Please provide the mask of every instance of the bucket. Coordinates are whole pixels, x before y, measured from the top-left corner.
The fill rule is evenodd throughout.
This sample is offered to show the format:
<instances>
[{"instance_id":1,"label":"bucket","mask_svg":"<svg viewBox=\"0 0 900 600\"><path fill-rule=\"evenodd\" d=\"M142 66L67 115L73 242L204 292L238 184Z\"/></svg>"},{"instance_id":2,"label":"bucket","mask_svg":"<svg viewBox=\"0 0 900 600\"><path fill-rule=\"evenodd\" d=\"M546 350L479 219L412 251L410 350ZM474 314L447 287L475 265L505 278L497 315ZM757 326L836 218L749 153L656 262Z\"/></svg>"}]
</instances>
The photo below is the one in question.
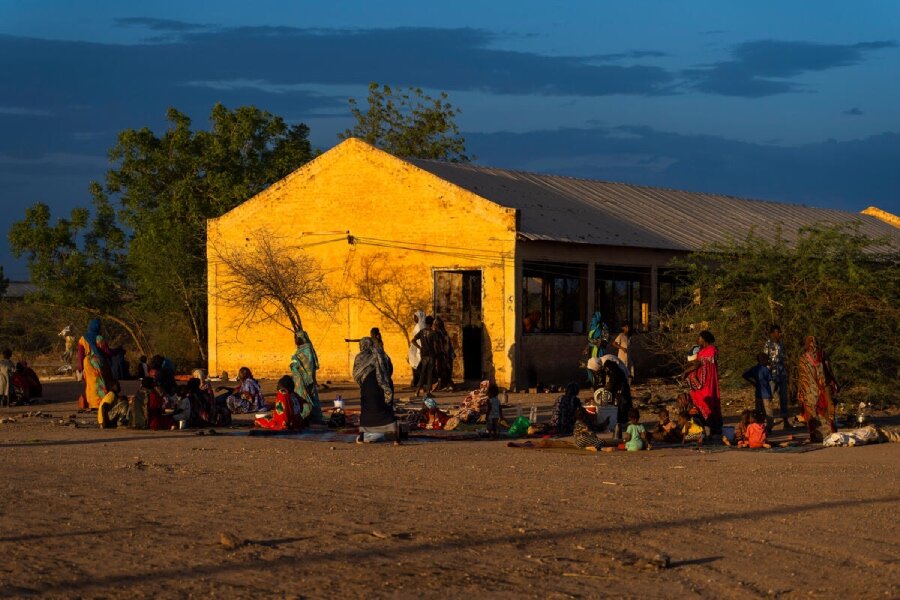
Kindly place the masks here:
<instances>
[{"instance_id":1,"label":"bucket","mask_svg":"<svg viewBox=\"0 0 900 600\"><path fill-rule=\"evenodd\" d=\"M617 423L617 407L610 405L597 406L596 417L596 422L599 424L609 418L609 430L612 431Z\"/></svg>"}]
</instances>

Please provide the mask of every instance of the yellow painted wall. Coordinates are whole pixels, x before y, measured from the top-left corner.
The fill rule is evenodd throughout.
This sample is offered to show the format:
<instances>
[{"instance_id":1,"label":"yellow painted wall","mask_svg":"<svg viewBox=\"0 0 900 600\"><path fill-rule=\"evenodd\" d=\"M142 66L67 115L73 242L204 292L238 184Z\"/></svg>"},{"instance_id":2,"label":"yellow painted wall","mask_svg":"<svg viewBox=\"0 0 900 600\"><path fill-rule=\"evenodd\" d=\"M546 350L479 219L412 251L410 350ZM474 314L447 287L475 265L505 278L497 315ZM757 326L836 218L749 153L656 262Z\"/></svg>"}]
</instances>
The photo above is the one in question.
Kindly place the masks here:
<instances>
[{"instance_id":1,"label":"yellow painted wall","mask_svg":"<svg viewBox=\"0 0 900 600\"><path fill-rule=\"evenodd\" d=\"M209 367L214 374L226 370L232 375L242 366L249 366L256 376L273 377L288 373L294 343L290 331L273 323L237 328L242 316L232 307L222 303L218 291L223 273L214 249L246 244L251 234L271 235L293 245L299 245L322 262L333 290L350 293L354 273L364 255L382 253L416 274L428 296L432 297L433 269L483 270L483 316L498 385L510 385L511 369L509 349L516 336L514 259L517 211L499 206L356 139L347 140L225 215L208 223L209 249ZM395 383L405 385L411 377L405 339L372 309L360 301L346 300L337 305L331 318L304 311L304 325L321 359L320 380L349 381L352 362L359 346L342 341L367 335L372 326L380 327L395 368ZM347 232L360 241L351 245L347 240ZM433 306L421 307L430 315Z\"/></svg>"}]
</instances>

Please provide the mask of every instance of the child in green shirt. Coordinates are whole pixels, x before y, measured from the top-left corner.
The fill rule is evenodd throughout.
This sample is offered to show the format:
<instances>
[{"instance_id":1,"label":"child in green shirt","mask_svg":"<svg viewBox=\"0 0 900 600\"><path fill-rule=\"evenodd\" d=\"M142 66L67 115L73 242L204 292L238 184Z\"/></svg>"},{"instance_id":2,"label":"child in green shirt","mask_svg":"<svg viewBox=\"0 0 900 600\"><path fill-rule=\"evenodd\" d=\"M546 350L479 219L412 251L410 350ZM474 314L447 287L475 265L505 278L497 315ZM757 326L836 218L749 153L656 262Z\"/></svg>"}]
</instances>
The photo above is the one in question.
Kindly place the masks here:
<instances>
[{"instance_id":1,"label":"child in green shirt","mask_svg":"<svg viewBox=\"0 0 900 600\"><path fill-rule=\"evenodd\" d=\"M628 413L629 423L623 437L626 450L631 451L638 451L644 449L650 450L650 445L646 431L643 425L639 423L640 415L638 409L631 409Z\"/></svg>"}]
</instances>

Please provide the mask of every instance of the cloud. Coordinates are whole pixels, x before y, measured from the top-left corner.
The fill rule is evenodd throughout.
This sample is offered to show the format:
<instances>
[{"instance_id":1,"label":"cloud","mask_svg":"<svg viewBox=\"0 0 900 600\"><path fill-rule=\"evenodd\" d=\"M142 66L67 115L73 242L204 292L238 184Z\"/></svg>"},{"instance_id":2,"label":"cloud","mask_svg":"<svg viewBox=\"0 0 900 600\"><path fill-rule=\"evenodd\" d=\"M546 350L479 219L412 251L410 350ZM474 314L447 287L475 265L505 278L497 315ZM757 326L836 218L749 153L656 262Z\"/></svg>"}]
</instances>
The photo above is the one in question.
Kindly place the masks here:
<instances>
[{"instance_id":1,"label":"cloud","mask_svg":"<svg viewBox=\"0 0 900 600\"><path fill-rule=\"evenodd\" d=\"M118 26L122 27L139 26L150 30L164 32L183 32L214 29L213 25L192 23L177 20L143 17L127 17L115 19L114 23Z\"/></svg>"},{"instance_id":2,"label":"cloud","mask_svg":"<svg viewBox=\"0 0 900 600\"><path fill-rule=\"evenodd\" d=\"M688 87L705 93L753 98L793 92L804 91L803 86L790 80L809 72L815 72L859 64L873 51L898 47L896 41L876 41L842 45L799 41L761 40L741 43L732 48L730 59L686 70L682 73L687 80Z\"/></svg>"},{"instance_id":3,"label":"cloud","mask_svg":"<svg viewBox=\"0 0 900 600\"><path fill-rule=\"evenodd\" d=\"M602 61L613 61L629 59L660 58L669 56L668 53L656 50L633 50L626 52L594 55L590 57L595 60Z\"/></svg>"},{"instance_id":4,"label":"cloud","mask_svg":"<svg viewBox=\"0 0 900 600\"><path fill-rule=\"evenodd\" d=\"M858 140L786 146L753 143L706 135L685 135L636 126L557 129L522 133L465 133L468 149L481 164L516 169L697 191L807 204L815 206L859 210L873 204L895 213L900 209L900 172L894 166L900 162L900 133L889 132Z\"/></svg>"},{"instance_id":5,"label":"cloud","mask_svg":"<svg viewBox=\"0 0 900 600\"><path fill-rule=\"evenodd\" d=\"M20 117L27 116L42 117L51 116L51 112L47 110L13 106L0 106L0 116L7 116Z\"/></svg>"},{"instance_id":6,"label":"cloud","mask_svg":"<svg viewBox=\"0 0 900 600\"><path fill-rule=\"evenodd\" d=\"M859 116L863 115L863 111L860 109L856 107L851 108L842 112L842 114L849 116Z\"/></svg>"}]
</instances>

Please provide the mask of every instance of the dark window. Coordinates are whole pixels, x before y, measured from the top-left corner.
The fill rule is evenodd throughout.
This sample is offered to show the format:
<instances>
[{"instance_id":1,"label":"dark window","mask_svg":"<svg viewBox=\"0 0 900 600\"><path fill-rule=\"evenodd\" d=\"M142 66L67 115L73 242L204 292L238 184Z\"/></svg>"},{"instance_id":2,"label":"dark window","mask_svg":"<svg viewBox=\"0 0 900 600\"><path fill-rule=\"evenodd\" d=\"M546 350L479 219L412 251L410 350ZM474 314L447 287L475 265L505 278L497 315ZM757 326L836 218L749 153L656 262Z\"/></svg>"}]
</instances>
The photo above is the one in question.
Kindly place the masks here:
<instances>
[{"instance_id":1,"label":"dark window","mask_svg":"<svg viewBox=\"0 0 900 600\"><path fill-rule=\"evenodd\" d=\"M660 269L658 272L658 308L661 315L665 315L689 304L692 299L692 295L690 287L684 282L684 274L674 269Z\"/></svg>"},{"instance_id":2,"label":"dark window","mask_svg":"<svg viewBox=\"0 0 900 600\"><path fill-rule=\"evenodd\" d=\"M523 266L523 332L528 333L583 333L585 329L584 317L586 312L587 286L586 266L568 263L526 262Z\"/></svg>"},{"instance_id":3,"label":"dark window","mask_svg":"<svg viewBox=\"0 0 900 600\"><path fill-rule=\"evenodd\" d=\"M638 267L613 267L604 266L596 268L595 283L595 309L600 311L604 322L609 326L611 332L618 332L624 323L628 323L634 330L648 331L650 314L650 269Z\"/></svg>"}]
</instances>

